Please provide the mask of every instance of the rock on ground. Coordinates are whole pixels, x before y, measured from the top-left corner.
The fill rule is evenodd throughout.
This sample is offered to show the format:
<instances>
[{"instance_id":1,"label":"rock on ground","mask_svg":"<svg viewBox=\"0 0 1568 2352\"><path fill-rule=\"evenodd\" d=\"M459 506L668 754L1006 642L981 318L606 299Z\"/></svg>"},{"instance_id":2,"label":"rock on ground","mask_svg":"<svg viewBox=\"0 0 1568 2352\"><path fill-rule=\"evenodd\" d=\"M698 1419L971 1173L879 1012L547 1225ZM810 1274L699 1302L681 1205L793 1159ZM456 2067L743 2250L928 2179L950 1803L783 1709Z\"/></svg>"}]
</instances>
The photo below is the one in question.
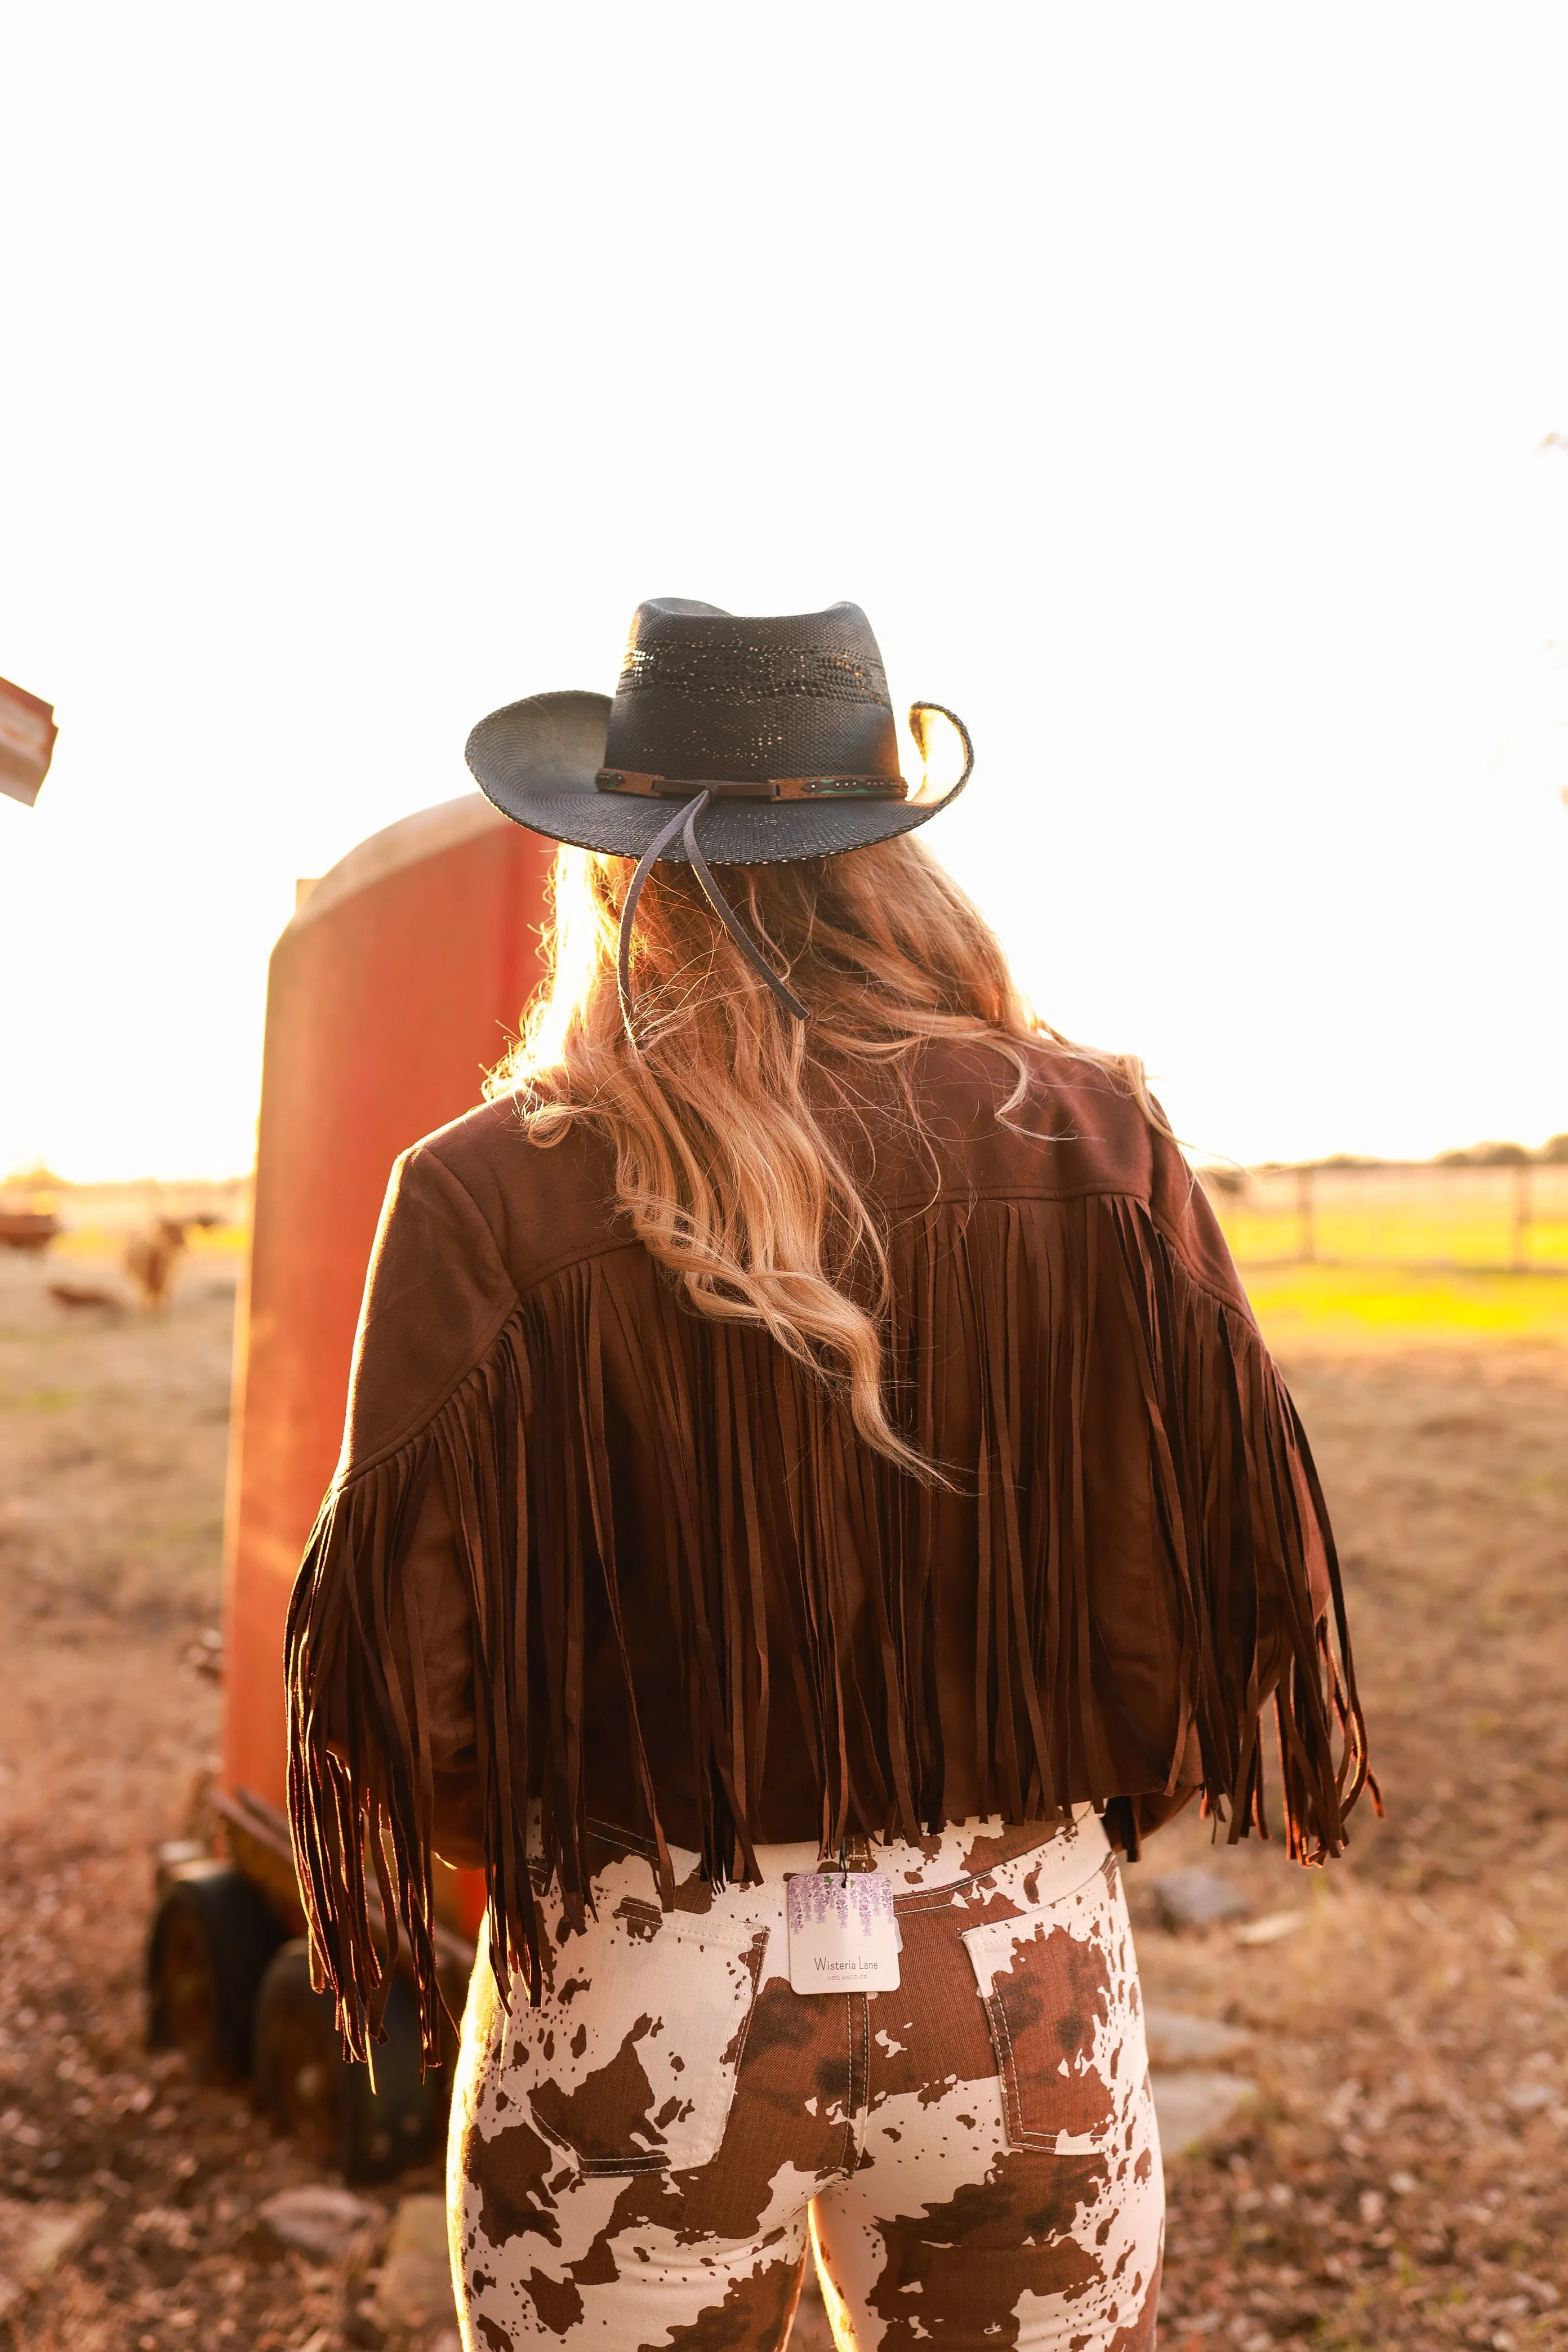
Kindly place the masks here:
<instances>
[{"instance_id":1,"label":"rock on ground","mask_svg":"<svg viewBox=\"0 0 1568 2352\"><path fill-rule=\"evenodd\" d=\"M349 2251L360 2233L383 2219L379 2209L340 2187L321 2183L286 2189L264 2200L257 2209L257 2218L282 2246L332 2263Z\"/></svg>"},{"instance_id":2,"label":"rock on ground","mask_svg":"<svg viewBox=\"0 0 1568 2352\"><path fill-rule=\"evenodd\" d=\"M1205 1927L1232 1919L1245 1918L1253 1907L1245 1891L1215 1871L1195 1865L1155 1878L1150 1890L1165 1926L1173 1930Z\"/></svg>"},{"instance_id":3,"label":"rock on ground","mask_svg":"<svg viewBox=\"0 0 1568 2352\"><path fill-rule=\"evenodd\" d=\"M0 2320L20 2302L26 2290L43 2278L83 2240L98 2215L94 2204L69 2205L29 2202L0 2197Z\"/></svg>"},{"instance_id":4,"label":"rock on ground","mask_svg":"<svg viewBox=\"0 0 1568 2352\"><path fill-rule=\"evenodd\" d=\"M1157 2004L1145 2009L1145 2027L1152 2066L1175 2069L1215 2063L1237 2053L1249 2043L1253 2036L1240 2028Z\"/></svg>"},{"instance_id":5,"label":"rock on ground","mask_svg":"<svg viewBox=\"0 0 1568 2352\"><path fill-rule=\"evenodd\" d=\"M1250 2080L1210 2070L1189 2070L1172 2074L1157 2068L1150 2070L1163 2157L1168 2160L1191 2153L1222 2131L1256 2095L1256 2086Z\"/></svg>"},{"instance_id":6,"label":"rock on ground","mask_svg":"<svg viewBox=\"0 0 1568 2352\"><path fill-rule=\"evenodd\" d=\"M372 2308L376 2323L390 2333L420 2334L444 2320L450 2325L456 2316L444 2196L420 2193L402 2199L397 2208Z\"/></svg>"}]
</instances>

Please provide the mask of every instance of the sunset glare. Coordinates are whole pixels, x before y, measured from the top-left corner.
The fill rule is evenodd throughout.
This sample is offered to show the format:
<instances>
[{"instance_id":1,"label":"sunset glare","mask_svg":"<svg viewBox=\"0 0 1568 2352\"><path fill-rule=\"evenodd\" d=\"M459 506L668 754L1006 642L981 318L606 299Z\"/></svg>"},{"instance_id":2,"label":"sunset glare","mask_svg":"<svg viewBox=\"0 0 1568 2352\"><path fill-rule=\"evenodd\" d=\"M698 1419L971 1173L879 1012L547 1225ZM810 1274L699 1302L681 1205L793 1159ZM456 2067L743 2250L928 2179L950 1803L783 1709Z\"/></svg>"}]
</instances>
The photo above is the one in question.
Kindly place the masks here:
<instances>
[{"instance_id":1,"label":"sunset glare","mask_svg":"<svg viewBox=\"0 0 1568 2352\"><path fill-rule=\"evenodd\" d=\"M900 707L927 697L963 713L978 751L967 799L923 836L994 919L1042 1013L1071 1036L1142 1054L1174 1123L1198 1153L1250 1161L1343 1151L1407 1154L1568 1129L1564 908L1568 906L1567 18L1561 10L1157 8L684 7L221 10L170 5L11 12L0 201L5 331L0 673L55 706L59 742L35 809L0 796L0 1173L43 1162L72 1179L235 1174L253 1153L267 959L295 893L378 826L467 790L465 735L491 707L552 686L611 689L633 606L660 593L775 614L854 598L871 615Z\"/></svg>"}]
</instances>

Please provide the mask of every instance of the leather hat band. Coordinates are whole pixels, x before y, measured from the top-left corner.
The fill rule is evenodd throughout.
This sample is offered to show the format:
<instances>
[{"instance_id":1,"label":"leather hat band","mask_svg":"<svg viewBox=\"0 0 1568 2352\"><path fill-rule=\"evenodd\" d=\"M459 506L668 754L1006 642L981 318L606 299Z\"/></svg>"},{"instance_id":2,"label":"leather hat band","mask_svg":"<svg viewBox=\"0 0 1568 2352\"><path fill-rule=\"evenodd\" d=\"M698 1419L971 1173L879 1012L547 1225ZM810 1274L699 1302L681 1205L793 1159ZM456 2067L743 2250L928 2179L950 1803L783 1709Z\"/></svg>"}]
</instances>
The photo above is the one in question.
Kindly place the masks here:
<instances>
[{"instance_id":1,"label":"leather hat band","mask_svg":"<svg viewBox=\"0 0 1568 2352\"><path fill-rule=\"evenodd\" d=\"M652 798L682 797L705 793L712 798L800 802L841 797L907 800L910 787L900 777L847 775L776 777L754 782L675 779L639 772L605 768L596 772L596 788L601 792Z\"/></svg>"}]
</instances>

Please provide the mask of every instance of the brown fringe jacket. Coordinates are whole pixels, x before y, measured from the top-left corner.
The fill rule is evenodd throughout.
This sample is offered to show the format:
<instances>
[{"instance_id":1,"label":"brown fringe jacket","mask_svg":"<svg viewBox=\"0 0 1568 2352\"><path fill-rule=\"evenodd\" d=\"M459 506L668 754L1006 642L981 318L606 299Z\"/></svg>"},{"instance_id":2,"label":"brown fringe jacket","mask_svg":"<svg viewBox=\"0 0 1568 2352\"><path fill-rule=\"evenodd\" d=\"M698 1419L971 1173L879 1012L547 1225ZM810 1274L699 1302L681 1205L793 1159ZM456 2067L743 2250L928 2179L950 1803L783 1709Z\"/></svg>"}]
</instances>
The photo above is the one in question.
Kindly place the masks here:
<instances>
[{"instance_id":1,"label":"brown fringe jacket","mask_svg":"<svg viewBox=\"0 0 1568 2352\"><path fill-rule=\"evenodd\" d=\"M984 1049L936 1045L919 1064L920 1135L888 1110L846 1139L885 1222L895 1289L886 1348L901 1425L951 1483L922 1485L864 1446L830 1395L760 1331L700 1318L616 1217L610 1147L585 1123L549 1150L531 1144L510 1102L484 1107L411 1149L395 1168L364 1297L342 1460L300 1571L288 1629L291 1825L315 1948L356 2052L377 2032L403 1923L430 2048L438 2030L430 1855L484 1864L497 1975L537 1987L540 1950L530 1866L550 1872L580 1920L590 1817L642 1832L670 1892L666 1839L700 1850L715 1878L751 1873L757 1841L921 1831L981 1811L1039 1820L1091 1801L1126 1846L1197 1789L1234 1837L1267 1830L1263 1717L1274 1715L1283 1827L1300 1859L1338 1853L1367 1768L1336 1559L1320 1486L1293 1404L1261 1340L1212 1212L1181 1156L1100 1066L1041 1046L1028 1098L999 1122L1010 1075Z\"/></svg>"}]
</instances>

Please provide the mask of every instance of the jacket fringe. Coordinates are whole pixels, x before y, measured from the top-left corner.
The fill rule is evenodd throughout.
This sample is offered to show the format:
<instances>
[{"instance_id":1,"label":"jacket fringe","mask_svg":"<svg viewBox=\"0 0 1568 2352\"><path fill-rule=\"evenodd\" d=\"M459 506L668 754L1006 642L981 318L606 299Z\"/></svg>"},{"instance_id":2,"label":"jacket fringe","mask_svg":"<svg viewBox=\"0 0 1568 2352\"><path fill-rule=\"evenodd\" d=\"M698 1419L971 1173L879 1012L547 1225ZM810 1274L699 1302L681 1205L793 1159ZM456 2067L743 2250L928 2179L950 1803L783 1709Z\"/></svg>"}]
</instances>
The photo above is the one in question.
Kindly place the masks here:
<instances>
[{"instance_id":1,"label":"jacket fringe","mask_svg":"<svg viewBox=\"0 0 1568 2352\"><path fill-rule=\"evenodd\" d=\"M289 1809L313 1950L353 2056L376 2040L405 1933L427 2054L440 2040L431 1862L434 1803L428 1705L404 1565L431 1480L441 1479L470 1599L491 1960L502 2000L538 1998L543 1960L534 1885L553 1880L574 1925L589 1902L584 1758L584 1603L596 1579L621 1664L626 1743L667 1904L674 1884L636 1702L631 1633L623 1621L604 1358L609 1330L658 1448L662 1524L636 1530L645 1556L660 1560L685 1675L683 1706L710 1876L752 1878L773 1674L790 1674L814 1756L825 1853L856 1827L916 1839L943 1819L936 1552L944 1494L868 1452L829 1391L755 1331L694 1317L622 1250L573 1265L527 1294L491 1346L416 1436L333 1485L310 1538L289 1615ZM889 1383L903 1428L968 1503L977 1613L974 1703L979 1785L1008 1820L1053 1819L1086 1798L1101 1807L1127 1792L1111 1754L1142 1739L1108 1658L1090 1545L1089 1468L1112 1444L1131 1477L1146 1476L1152 1622L1173 1628L1165 1677L1177 1695L1176 1729L1140 1785L1173 1790L1195 1741L1205 1806L1237 1837L1268 1833L1265 1717L1276 1725L1279 1811L1289 1853L1306 1862L1338 1853L1368 1770L1337 1559L1315 1469L1294 1406L1248 1316L1194 1281L1142 1202L1112 1198L935 1205L894 1231ZM934 1333L971 1350L963 1433L942 1410ZM1100 1362L1109 1329L1140 1397L1136 1451ZM793 1618L787 1657L771 1658L765 1598L769 1560Z\"/></svg>"}]
</instances>

